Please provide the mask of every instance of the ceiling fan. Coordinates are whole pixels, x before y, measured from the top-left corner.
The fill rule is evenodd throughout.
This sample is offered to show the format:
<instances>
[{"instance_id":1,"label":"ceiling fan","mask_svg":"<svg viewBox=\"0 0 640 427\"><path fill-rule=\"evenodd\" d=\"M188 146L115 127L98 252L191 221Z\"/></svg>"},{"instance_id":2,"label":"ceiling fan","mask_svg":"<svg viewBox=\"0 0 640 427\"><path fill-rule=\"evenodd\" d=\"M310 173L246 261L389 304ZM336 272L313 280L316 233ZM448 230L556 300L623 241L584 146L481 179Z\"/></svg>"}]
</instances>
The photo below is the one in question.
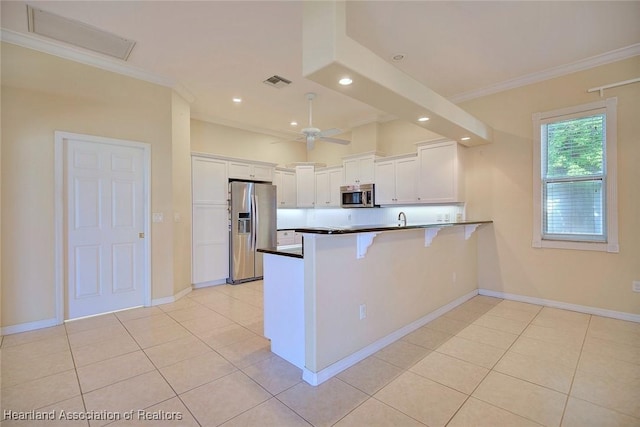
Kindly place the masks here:
<instances>
[{"instance_id":1,"label":"ceiling fan","mask_svg":"<svg viewBox=\"0 0 640 427\"><path fill-rule=\"evenodd\" d=\"M318 140L341 144L345 145L350 143L350 141L337 138L332 138L331 136L339 134L343 132L342 130L333 128L321 131L319 128L313 127L312 120L312 101L318 96L314 93L310 92L305 94L305 96L309 103L309 123L307 127L301 130L303 136L297 140L305 141L307 145L307 150L312 150L315 145L315 141Z\"/></svg>"}]
</instances>

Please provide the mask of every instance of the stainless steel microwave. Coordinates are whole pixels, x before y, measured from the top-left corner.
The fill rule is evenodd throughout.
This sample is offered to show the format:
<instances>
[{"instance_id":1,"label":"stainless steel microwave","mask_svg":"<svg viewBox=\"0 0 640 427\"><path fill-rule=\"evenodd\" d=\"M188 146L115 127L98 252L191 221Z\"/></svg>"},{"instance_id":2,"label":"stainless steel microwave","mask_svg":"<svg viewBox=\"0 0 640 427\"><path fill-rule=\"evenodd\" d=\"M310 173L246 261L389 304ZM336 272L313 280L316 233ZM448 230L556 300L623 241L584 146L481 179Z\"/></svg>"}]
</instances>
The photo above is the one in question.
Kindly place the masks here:
<instances>
[{"instance_id":1,"label":"stainless steel microwave","mask_svg":"<svg viewBox=\"0 0 640 427\"><path fill-rule=\"evenodd\" d=\"M374 184L363 184L359 185L340 186L341 200L341 208L362 208L375 207L375 197Z\"/></svg>"}]
</instances>

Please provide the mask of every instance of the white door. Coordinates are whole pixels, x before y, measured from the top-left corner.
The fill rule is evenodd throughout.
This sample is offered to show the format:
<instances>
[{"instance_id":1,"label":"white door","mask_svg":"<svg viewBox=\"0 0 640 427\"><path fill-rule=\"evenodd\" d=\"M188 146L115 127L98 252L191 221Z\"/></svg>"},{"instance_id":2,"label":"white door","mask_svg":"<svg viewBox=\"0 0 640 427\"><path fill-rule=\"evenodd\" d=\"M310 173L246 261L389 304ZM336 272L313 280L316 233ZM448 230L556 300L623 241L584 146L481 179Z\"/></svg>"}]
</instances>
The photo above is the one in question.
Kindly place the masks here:
<instances>
[{"instance_id":1,"label":"white door","mask_svg":"<svg viewBox=\"0 0 640 427\"><path fill-rule=\"evenodd\" d=\"M145 201L145 152L141 147L75 139L67 139L65 172L66 190L66 229L67 243L66 247L67 309L66 318L70 319L143 305L145 301Z\"/></svg>"}]
</instances>

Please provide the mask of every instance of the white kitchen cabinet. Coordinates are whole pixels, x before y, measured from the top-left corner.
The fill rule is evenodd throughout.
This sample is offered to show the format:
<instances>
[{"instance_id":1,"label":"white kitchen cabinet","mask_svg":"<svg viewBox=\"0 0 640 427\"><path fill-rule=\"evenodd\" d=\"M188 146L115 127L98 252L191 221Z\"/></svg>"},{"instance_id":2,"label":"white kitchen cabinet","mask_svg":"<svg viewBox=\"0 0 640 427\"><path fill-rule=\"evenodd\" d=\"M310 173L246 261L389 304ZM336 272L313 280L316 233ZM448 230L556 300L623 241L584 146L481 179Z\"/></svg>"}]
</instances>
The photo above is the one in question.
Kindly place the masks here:
<instances>
[{"instance_id":1,"label":"white kitchen cabinet","mask_svg":"<svg viewBox=\"0 0 640 427\"><path fill-rule=\"evenodd\" d=\"M297 201L296 175L295 171L280 169L276 169L274 173L274 178L273 182L277 189L277 208L295 208Z\"/></svg>"},{"instance_id":2,"label":"white kitchen cabinet","mask_svg":"<svg viewBox=\"0 0 640 427\"><path fill-rule=\"evenodd\" d=\"M207 283L216 284L225 282L228 275L229 261L228 238L228 192L227 161L213 158L192 156L192 283L196 285Z\"/></svg>"},{"instance_id":3,"label":"white kitchen cabinet","mask_svg":"<svg viewBox=\"0 0 640 427\"><path fill-rule=\"evenodd\" d=\"M226 205L193 205L193 232L192 243L193 247L192 274L192 280L193 284L212 283L224 283L229 275L228 212Z\"/></svg>"},{"instance_id":4,"label":"white kitchen cabinet","mask_svg":"<svg viewBox=\"0 0 640 427\"><path fill-rule=\"evenodd\" d=\"M375 163L375 202L380 205L407 204L412 204L417 203L417 170L418 163L416 155L406 155L408 156L396 157L385 160L378 159Z\"/></svg>"},{"instance_id":5,"label":"white kitchen cabinet","mask_svg":"<svg viewBox=\"0 0 640 427\"><path fill-rule=\"evenodd\" d=\"M357 185L361 184L374 183L375 172L374 171L374 162L378 155L376 154L365 154L361 155L343 157L343 163L344 177L343 181L345 185Z\"/></svg>"},{"instance_id":6,"label":"white kitchen cabinet","mask_svg":"<svg viewBox=\"0 0 640 427\"><path fill-rule=\"evenodd\" d=\"M316 186L316 207L340 207L340 187L342 184L343 176L342 167L337 167L335 168L327 168L315 172Z\"/></svg>"},{"instance_id":7,"label":"white kitchen cabinet","mask_svg":"<svg viewBox=\"0 0 640 427\"><path fill-rule=\"evenodd\" d=\"M301 166L296 166L296 180L297 208L311 208L315 206L315 168L311 165L303 165Z\"/></svg>"},{"instance_id":8,"label":"white kitchen cabinet","mask_svg":"<svg viewBox=\"0 0 640 427\"><path fill-rule=\"evenodd\" d=\"M201 157L192 157L192 204L226 204L228 196L227 161Z\"/></svg>"},{"instance_id":9,"label":"white kitchen cabinet","mask_svg":"<svg viewBox=\"0 0 640 427\"><path fill-rule=\"evenodd\" d=\"M268 182L272 182L274 170L273 166L256 163L233 161L229 161L228 168L228 172L229 178Z\"/></svg>"},{"instance_id":10,"label":"white kitchen cabinet","mask_svg":"<svg viewBox=\"0 0 640 427\"><path fill-rule=\"evenodd\" d=\"M419 169L418 178L418 203L448 203L464 201L464 152L465 148L454 141L442 140L438 141L417 144Z\"/></svg>"}]
</instances>

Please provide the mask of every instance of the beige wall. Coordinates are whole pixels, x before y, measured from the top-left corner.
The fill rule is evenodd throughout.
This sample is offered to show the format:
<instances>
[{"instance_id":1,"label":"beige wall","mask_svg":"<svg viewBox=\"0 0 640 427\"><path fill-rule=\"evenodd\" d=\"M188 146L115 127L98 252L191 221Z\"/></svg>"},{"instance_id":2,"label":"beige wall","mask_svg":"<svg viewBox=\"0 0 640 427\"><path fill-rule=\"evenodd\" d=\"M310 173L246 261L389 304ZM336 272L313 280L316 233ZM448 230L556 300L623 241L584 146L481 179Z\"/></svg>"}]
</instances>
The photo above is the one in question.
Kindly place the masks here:
<instances>
[{"instance_id":1,"label":"beige wall","mask_svg":"<svg viewBox=\"0 0 640 427\"><path fill-rule=\"evenodd\" d=\"M312 371L317 372L382 338L444 306L476 289L476 233L466 240L463 227L442 228L429 247L425 247L425 230L412 230L378 233L363 259L356 259L357 235L316 235L305 239L305 301L306 367ZM359 320L359 304L366 304L366 319Z\"/></svg>"},{"instance_id":2,"label":"beige wall","mask_svg":"<svg viewBox=\"0 0 640 427\"><path fill-rule=\"evenodd\" d=\"M138 141L151 144L152 170L151 211L164 213L165 222L152 224L152 299L162 298L174 295L174 251L190 251L189 246L177 248L173 245L174 232L172 219L174 208L172 167L172 93L169 89L5 43L2 48L2 234L2 327L55 318L54 258L54 134L56 130ZM183 241L189 241L182 228Z\"/></svg>"},{"instance_id":3,"label":"beige wall","mask_svg":"<svg viewBox=\"0 0 640 427\"><path fill-rule=\"evenodd\" d=\"M191 287L191 222L192 218L191 211L191 157L190 134L190 104L174 92L172 98L172 174L173 210L169 215L169 221L173 220L173 294L177 293Z\"/></svg>"},{"instance_id":4,"label":"beige wall","mask_svg":"<svg viewBox=\"0 0 640 427\"><path fill-rule=\"evenodd\" d=\"M256 160L275 163L283 166L290 163L307 161L306 147L304 143L295 141L284 141L274 136L252 132L199 120L191 119L191 151L243 159Z\"/></svg>"},{"instance_id":5,"label":"beige wall","mask_svg":"<svg viewBox=\"0 0 640 427\"><path fill-rule=\"evenodd\" d=\"M417 151L415 143L443 138L441 136L418 125L402 120L394 120L380 124L379 135L378 149L382 152L389 156L411 153L415 153Z\"/></svg>"},{"instance_id":6,"label":"beige wall","mask_svg":"<svg viewBox=\"0 0 640 427\"><path fill-rule=\"evenodd\" d=\"M532 153L532 114L600 100L598 93L586 93L589 88L634 78L640 74L640 56L631 59L474 100L465 103L461 106L493 127L495 131L493 144L468 149L469 170L467 176L467 212L473 218L491 219L495 221L494 228L486 228L479 233L478 283L480 288L630 313L640 314L640 294L631 292L631 281L640 279L640 166L640 84L633 84L605 91L605 97L618 97L618 196L620 253L614 253L532 248Z\"/></svg>"}]
</instances>

